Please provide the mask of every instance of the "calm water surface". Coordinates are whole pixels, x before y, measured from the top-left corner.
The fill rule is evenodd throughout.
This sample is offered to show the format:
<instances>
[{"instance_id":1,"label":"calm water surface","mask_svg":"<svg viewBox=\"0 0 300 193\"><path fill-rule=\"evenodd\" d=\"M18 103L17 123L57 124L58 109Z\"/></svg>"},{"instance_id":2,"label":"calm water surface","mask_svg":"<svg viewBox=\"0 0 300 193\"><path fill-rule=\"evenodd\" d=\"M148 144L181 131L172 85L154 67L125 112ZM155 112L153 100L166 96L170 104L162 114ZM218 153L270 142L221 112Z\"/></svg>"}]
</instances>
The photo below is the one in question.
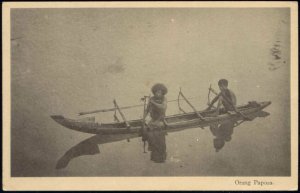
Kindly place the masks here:
<instances>
[{"instance_id":1,"label":"calm water surface","mask_svg":"<svg viewBox=\"0 0 300 193\"><path fill-rule=\"evenodd\" d=\"M11 135L12 176L285 176L290 175L290 130L289 45L289 11L285 9L149 9L124 9L116 10L94 9L42 9L20 9L12 11L11 39L12 69L11 85L12 95L12 118ZM113 107L112 99L116 98L120 106L142 104L139 98L149 94L151 86L157 82L164 82L169 89L168 100L176 99L180 86L187 97L199 97L190 101L199 109L206 108L208 88L210 84L217 90L217 80L226 77L229 81L229 87L237 94L238 104L243 104L253 100L260 101L272 101L271 105L264 110L271 114L265 117L259 117L250 122L246 122L235 128L231 140L217 153L213 144L214 137L209 129L196 128L168 134L166 138L167 150L167 161L161 165L150 161L149 153L143 154L143 144L140 138L90 146L85 152L92 154L73 158L66 167L59 170L55 169L57 162L68 150L84 140L89 139L92 135L73 131L63 127L52 120L50 115L59 114L72 118L79 112ZM125 111L128 119L140 118L142 114L142 107ZM98 122L111 122L113 113L95 115ZM178 114L178 109L176 103L170 103L166 114ZM187 111L192 111L187 105L182 106Z\"/></svg>"}]
</instances>

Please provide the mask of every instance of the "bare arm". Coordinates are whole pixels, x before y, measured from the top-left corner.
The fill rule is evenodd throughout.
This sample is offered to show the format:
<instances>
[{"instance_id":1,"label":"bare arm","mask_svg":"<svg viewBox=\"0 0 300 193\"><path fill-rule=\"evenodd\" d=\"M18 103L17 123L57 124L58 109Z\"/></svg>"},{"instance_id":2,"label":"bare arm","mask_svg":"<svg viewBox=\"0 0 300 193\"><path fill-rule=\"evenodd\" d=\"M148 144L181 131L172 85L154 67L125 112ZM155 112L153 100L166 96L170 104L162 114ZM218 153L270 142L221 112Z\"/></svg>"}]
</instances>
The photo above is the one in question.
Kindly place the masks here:
<instances>
[{"instance_id":1,"label":"bare arm","mask_svg":"<svg viewBox=\"0 0 300 193\"><path fill-rule=\"evenodd\" d=\"M237 103L236 96L231 90L230 92L232 100L234 106L236 106Z\"/></svg>"},{"instance_id":2,"label":"bare arm","mask_svg":"<svg viewBox=\"0 0 300 193\"><path fill-rule=\"evenodd\" d=\"M230 92L232 100L232 104L233 102L232 106L234 107L235 111L238 111L236 107L237 101L236 103L236 98L235 94L231 91Z\"/></svg>"},{"instance_id":3,"label":"bare arm","mask_svg":"<svg viewBox=\"0 0 300 193\"><path fill-rule=\"evenodd\" d=\"M148 115L150 111L151 106L150 105L150 101L147 105L147 107L146 107L143 119L145 119Z\"/></svg>"},{"instance_id":4,"label":"bare arm","mask_svg":"<svg viewBox=\"0 0 300 193\"><path fill-rule=\"evenodd\" d=\"M236 104L236 96L235 95L231 90L230 93L232 100L232 104L231 104L234 109L234 111L241 115L245 120L252 120L250 118L246 116L241 112L237 109Z\"/></svg>"},{"instance_id":5,"label":"bare arm","mask_svg":"<svg viewBox=\"0 0 300 193\"><path fill-rule=\"evenodd\" d=\"M162 103L158 103L156 102L152 99L150 100L150 104L151 103L157 107L157 108L162 109L166 109L167 107L167 100L165 97Z\"/></svg>"},{"instance_id":6,"label":"bare arm","mask_svg":"<svg viewBox=\"0 0 300 193\"><path fill-rule=\"evenodd\" d=\"M215 103L217 102L220 96L220 94L218 94L212 101L209 105L209 108L208 106L207 110L211 109L211 108L214 104Z\"/></svg>"}]
</instances>

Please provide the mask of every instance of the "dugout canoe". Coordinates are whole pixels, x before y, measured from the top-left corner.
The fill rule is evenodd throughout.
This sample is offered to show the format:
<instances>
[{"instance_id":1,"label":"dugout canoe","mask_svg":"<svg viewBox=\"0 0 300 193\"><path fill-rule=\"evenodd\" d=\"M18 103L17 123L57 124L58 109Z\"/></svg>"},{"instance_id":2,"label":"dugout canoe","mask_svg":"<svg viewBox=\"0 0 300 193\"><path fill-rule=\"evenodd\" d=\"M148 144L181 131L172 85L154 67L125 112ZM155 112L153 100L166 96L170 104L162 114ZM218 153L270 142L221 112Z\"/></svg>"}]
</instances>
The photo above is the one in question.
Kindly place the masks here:
<instances>
[{"instance_id":1,"label":"dugout canoe","mask_svg":"<svg viewBox=\"0 0 300 193\"><path fill-rule=\"evenodd\" d=\"M126 123L124 122L101 123L97 122L93 119L88 120L78 119L72 119L66 118L61 115L52 115L51 118L61 125L72 130L86 133L95 134L111 135L112 134L129 134L138 133L142 127L143 123L142 119L128 121L130 128L126 127ZM212 124L221 123L227 120L243 120L243 118L240 114L236 113L224 113L217 116L213 116L215 110L210 110L208 111L202 111L179 114L171 115L166 117L165 119L167 123L166 131L176 131L186 129L199 127L203 128ZM252 101L247 104L238 106L237 109L245 115L251 117L251 114L254 114L260 111L270 105L271 103L270 101L260 102ZM197 114L199 114L205 119L200 119Z\"/></svg>"}]
</instances>

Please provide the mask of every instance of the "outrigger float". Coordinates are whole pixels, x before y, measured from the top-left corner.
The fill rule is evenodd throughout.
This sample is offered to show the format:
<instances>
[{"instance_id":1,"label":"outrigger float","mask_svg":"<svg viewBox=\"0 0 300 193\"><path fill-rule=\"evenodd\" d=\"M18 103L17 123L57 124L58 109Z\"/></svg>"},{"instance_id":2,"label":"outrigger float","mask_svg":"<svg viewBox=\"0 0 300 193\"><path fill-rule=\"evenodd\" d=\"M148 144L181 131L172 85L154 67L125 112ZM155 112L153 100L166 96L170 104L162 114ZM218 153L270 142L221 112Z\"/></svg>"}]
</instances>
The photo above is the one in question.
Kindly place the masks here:
<instances>
[{"instance_id":1,"label":"outrigger float","mask_svg":"<svg viewBox=\"0 0 300 193\"><path fill-rule=\"evenodd\" d=\"M179 95L177 100L167 101L172 102L177 101L179 109L183 113L167 116L165 118L166 126L165 131L170 132L199 127L203 128L210 125L215 124L220 124L225 121L234 120L238 124L244 121L244 117L242 115L251 117L251 116L269 106L272 103L269 101L261 102L251 101L243 105L237 106L237 112L224 113L220 113L217 117L213 115L217 112L215 109L200 111L197 110L184 95L180 89ZM114 117L116 122L108 123L102 123L96 122L94 117L90 117L81 119L72 119L66 118L61 115L52 115L51 117L58 123L65 127L76 131L93 134L111 135L124 134L140 134L141 130L145 124L145 120L141 119L133 120L127 120L122 110L136 107L144 105L144 112L149 96L146 96L141 99L145 102L143 105L137 105L125 107L119 107L115 99L113 102L115 107L110 109L105 109L87 112L82 112L78 114L81 115L91 114L95 113L115 111ZM185 112L180 106L180 100L184 100L194 110L191 112ZM209 89L208 100L209 100L210 91L211 92L217 95L218 93L210 87ZM121 122L116 115L118 111L122 118ZM181 96L184 99L180 99Z\"/></svg>"}]
</instances>

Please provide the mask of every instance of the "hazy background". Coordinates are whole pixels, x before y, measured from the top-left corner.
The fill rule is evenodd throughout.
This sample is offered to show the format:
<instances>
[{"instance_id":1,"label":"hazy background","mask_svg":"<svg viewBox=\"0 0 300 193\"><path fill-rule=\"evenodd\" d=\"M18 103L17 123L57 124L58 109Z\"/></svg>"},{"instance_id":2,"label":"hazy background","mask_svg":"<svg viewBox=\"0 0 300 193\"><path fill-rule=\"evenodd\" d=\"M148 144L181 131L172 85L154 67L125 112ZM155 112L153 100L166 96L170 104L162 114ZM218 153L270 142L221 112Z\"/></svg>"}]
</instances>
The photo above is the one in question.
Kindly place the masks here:
<instances>
[{"instance_id":1,"label":"hazy background","mask_svg":"<svg viewBox=\"0 0 300 193\"><path fill-rule=\"evenodd\" d=\"M174 176L283 176L290 175L290 73L290 17L288 9L220 9L203 9L199 8L181 9L108 9L15 9L11 10L12 124L11 131L12 145L12 176ZM74 118L78 112L113 107L112 100L116 98L120 106L139 104L142 96L150 94L150 87L157 82L165 83L169 90L168 99L176 99L180 86L187 97L200 97L192 102L199 109L206 108L208 88L210 84L217 90L217 81L221 78L227 78L231 89L236 93L239 104L252 100L263 101L271 100L273 104L265 110L272 114L265 118L259 118L252 122L244 123L235 129L232 140L220 152L216 153L213 146L213 137L208 129L202 130L198 128L169 134L166 139L168 156L166 163L158 164L150 162L149 154L143 154L141 139L134 139L129 143L125 141L101 145L99 155L74 158L64 170L55 170L56 161L70 148L93 135L70 130L59 125L49 117L54 114L60 114ZM141 117L142 109L137 108L125 112L128 119ZM97 120L108 122L112 120L112 113L97 114ZM169 103L167 114L178 114L176 103ZM185 106L185 110L191 110Z\"/></svg>"}]
</instances>

